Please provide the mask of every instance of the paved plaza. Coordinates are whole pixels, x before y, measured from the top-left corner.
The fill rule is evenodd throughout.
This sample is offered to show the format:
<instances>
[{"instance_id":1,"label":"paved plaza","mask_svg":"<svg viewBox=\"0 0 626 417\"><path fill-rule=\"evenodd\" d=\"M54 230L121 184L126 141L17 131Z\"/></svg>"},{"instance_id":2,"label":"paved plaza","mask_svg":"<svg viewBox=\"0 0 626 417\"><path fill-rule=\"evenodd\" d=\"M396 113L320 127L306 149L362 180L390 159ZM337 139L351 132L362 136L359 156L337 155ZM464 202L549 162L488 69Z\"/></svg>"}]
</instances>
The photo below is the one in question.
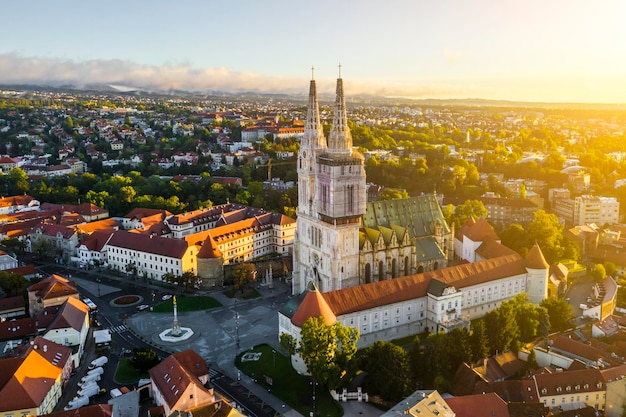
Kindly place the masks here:
<instances>
[{"instance_id":1,"label":"paved plaza","mask_svg":"<svg viewBox=\"0 0 626 417\"><path fill-rule=\"evenodd\" d=\"M181 326L190 328L195 332L187 341L176 343L161 342L159 335L163 330L172 328L173 314L153 313L147 310L129 316L125 321L125 325L136 335L145 341L164 351L171 352L193 349L213 368L219 370L232 379L237 381L238 371L234 364L235 355L259 344L268 344L280 350L278 339L278 311L290 296L291 286L283 282L276 282L273 290L262 286L258 289L262 297L249 300L240 300L226 297L220 290L206 294L222 303L221 307L193 312L178 313L178 320ZM301 416L298 412L287 406L245 375L241 374L241 384L284 416L289 417ZM357 416L374 417L379 416L383 413L368 403L352 402L342 404L345 416ZM99 285L102 296L120 291L113 285ZM91 281L76 279L81 287L93 292L96 284Z\"/></svg>"}]
</instances>

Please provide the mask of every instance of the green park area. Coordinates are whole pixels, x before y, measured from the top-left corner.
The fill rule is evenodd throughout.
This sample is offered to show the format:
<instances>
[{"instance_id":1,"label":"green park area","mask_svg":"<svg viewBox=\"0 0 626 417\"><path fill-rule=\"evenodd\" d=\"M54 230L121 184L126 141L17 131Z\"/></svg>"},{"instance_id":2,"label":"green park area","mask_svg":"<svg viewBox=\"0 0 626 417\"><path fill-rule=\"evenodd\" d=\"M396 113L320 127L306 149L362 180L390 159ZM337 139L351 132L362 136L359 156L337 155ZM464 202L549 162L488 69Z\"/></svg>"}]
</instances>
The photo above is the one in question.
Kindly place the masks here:
<instances>
[{"instance_id":1,"label":"green park area","mask_svg":"<svg viewBox=\"0 0 626 417\"><path fill-rule=\"evenodd\" d=\"M118 384L136 384L139 379L149 377L147 372L138 370L131 364L131 360L128 358L120 358L116 371L114 379Z\"/></svg>"},{"instance_id":2,"label":"green park area","mask_svg":"<svg viewBox=\"0 0 626 417\"><path fill-rule=\"evenodd\" d=\"M303 415L309 415L315 406L315 416L324 417L338 417L343 415L343 410L338 402L333 399L328 392L321 391L317 385L315 395L315 405L313 401L314 393L314 386L311 378L297 373L291 365L289 357L274 349L270 345L262 344L244 352L237 356L235 364L240 370L277 397Z\"/></svg>"}]
</instances>

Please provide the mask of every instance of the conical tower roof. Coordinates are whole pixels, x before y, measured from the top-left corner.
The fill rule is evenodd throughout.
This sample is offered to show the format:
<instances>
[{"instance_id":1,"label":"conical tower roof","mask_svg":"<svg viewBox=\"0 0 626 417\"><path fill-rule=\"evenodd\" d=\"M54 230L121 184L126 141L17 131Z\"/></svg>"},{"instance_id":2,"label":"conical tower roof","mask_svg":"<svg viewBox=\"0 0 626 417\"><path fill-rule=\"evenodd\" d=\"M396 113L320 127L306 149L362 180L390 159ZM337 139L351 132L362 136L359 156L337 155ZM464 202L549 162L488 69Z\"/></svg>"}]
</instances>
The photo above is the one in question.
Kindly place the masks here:
<instances>
[{"instance_id":1,"label":"conical tower roof","mask_svg":"<svg viewBox=\"0 0 626 417\"><path fill-rule=\"evenodd\" d=\"M546 260L538 244L535 243L529 251L526 258L525 263L527 268L538 269L548 269L549 265Z\"/></svg>"},{"instance_id":2,"label":"conical tower roof","mask_svg":"<svg viewBox=\"0 0 626 417\"><path fill-rule=\"evenodd\" d=\"M334 109L333 122L329 136L328 143L328 152L332 154L345 154L350 155L353 145L351 133L347 123L347 117L344 92L343 89L343 81L340 74L337 80L336 93L336 97Z\"/></svg>"},{"instance_id":3,"label":"conical tower roof","mask_svg":"<svg viewBox=\"0 0 626 417\"><path fill-rule=\"evenodd\" d=\"M294 314L291 320L294 325L301 327L311 316L316 318L322 316L326 325L329 326L334 324L337 322L337 318L328 304L320 292L316 289L312 290L309 290L302 302Z\"/></svg>"},{"instance_id":4,"label":"conical tower roof","mask_svg":"<svg viewBox=\"0 0 626 417\"><path fill-rule=\"evenodd\" d=\"M301 147L305 148L309 147L312 149L326 149L327 145L320 119L319 105L316 90L316 81L311 78L310 85L306 121L304 134L301 143Z\"/></svg>"},{"instance_id":5,"label":"conical tower roof","mask_svg":"<svg viewBox=\"0 0 626 417\"><path fill-rule=\"evenodd\" d=\"M202 259L209 258L219 258L224 256L211 236L208 236L197 255L197 257Z\"/></svg>"}]
</instances>

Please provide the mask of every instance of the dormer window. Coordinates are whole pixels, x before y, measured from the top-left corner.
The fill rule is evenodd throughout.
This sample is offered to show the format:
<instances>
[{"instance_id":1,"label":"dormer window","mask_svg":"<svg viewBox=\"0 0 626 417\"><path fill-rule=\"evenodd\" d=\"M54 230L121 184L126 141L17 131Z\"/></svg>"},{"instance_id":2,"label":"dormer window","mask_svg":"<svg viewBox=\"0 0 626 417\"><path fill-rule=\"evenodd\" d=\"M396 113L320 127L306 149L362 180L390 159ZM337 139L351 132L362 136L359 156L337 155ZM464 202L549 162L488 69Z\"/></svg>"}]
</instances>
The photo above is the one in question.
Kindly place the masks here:
<instances>
[{"instance_id":1,"label":"dormer window","mask_svg":"<svg viewBox=\"0 0 626 417\"><path fill-rule=\"evenodd\" d=\"M541 394L545 394L543 395L547 394L547 389L545 388L543 388L541 392L543 393Z\"/></svg>"},{"instance_id":2,"label":"dormer window","mask_svg":"<svg viewBox=\"0 0 626 417\"><path fill-rule=\"evenodd\" d=\"M571 391L571 386L567 386L566 389L567 392Z\"/></svg>"},{"instance_id":3,"label":"dormer window","mask_svg":"<svg viewBox=\"0 0 626 417\"><path fill-rule=\"evenodd\" d=\"M582 387L586 390L589 389L589 385L587 384L586 384Z\"/></svg>"},{"instance_id":4,"label":"dormer window","mask_svg":"<svg viewBox=\"0 0 626 417\"><path fill-rule=\"evenodd\" d=\"M561 388L560 386L556 388L556 392L561 392L562 390L562 386Z\"/></svg>"}]
</instances>

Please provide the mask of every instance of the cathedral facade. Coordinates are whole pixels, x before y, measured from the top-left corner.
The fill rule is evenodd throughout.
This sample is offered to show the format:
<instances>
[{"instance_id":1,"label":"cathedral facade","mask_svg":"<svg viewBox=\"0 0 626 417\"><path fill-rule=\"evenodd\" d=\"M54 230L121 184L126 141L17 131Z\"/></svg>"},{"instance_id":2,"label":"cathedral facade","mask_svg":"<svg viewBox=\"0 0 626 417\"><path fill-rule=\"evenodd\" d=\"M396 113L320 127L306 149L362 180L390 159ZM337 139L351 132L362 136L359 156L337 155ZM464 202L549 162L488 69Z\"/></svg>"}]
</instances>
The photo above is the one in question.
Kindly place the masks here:
<instances>
[{"instance_id":1,"label":"cathedral facade","mask_svg":"<svg viewBox=\"0 0 626 417\"><path fill-rule=\"evenodd\" d=\"M327 140L322 129L315 79L310 80L306 125L298 156L298 198L297 225L294 246L294 261L292 293L299 294L307 289L316 288L323 292L337 290L371 282L376 282L445 267L453 252L453 232L448 228L435 195L407 199L366 203L366 176L363 156L353 148L352 138L347 119L343 82L341 75L337 80L332 126Z\"/></svg>"}]
</instances>

